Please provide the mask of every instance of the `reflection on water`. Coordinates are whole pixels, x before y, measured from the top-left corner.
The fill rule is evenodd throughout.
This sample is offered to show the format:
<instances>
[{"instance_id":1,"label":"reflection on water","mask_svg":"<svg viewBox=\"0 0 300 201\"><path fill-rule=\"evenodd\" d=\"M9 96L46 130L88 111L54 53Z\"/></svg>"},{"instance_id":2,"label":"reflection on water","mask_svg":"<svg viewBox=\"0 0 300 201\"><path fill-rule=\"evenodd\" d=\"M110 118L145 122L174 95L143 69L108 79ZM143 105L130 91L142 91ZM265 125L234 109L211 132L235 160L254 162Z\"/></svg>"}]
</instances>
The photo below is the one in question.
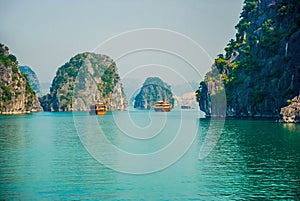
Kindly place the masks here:
<instances>
[{"instance_id":1,"label":"reflection on water","mask_svg":"<svg viewBox=\"0 0 300 201\"><path fill-rule=\"evenodd\" d=\"M283 127L291 132L298 132L299 134L300 131L298 126L295 125L297 124L287 123L283 125Z\"/></svg>"},{"instance_id":2,"label":"reflection on water","mask_svg":"<svg viewBox=\"0 0 300 201\"><path fill-rule=\"evenodd\" d=\"M202 160L198 159L200 149L205 145L209 129L215 122L199 119L193 114L185 116L191 122L197 123L198 127L196 137L192 145L186 154L174 164L168 168L155 173L143 175L129 175L116 172L97 162L86 150L80 141L74 123L72 113L40 113L31 115L9 116L0 116L0 200L20 199L24 200L41 199L55 200L60 199L76 200L89 199L151 199L155 200L162 199L177 200L188 199L213 200L249 200L253 199L264 200L295 200L300 197L300 125L288 124L278 124L271 121L248 121L232 120L226 121L216 145L209 155ZM152 138L147 142L140 142L143 140L134 140L120 131L112 113L105 116L96 117L104 130L107 138L114 144L129 152L143 153L161 149L176 136L180 114L172 111L162 132ZM152 118L157 118L156 113L150 115L146 112L143 121L143 112L131 113L139 126L144 127L148 125ZM81 113L81 119L90 118L87 114ZM188 136L190 131L186 126L184 130Z\"/></svg>"}]
</instances>

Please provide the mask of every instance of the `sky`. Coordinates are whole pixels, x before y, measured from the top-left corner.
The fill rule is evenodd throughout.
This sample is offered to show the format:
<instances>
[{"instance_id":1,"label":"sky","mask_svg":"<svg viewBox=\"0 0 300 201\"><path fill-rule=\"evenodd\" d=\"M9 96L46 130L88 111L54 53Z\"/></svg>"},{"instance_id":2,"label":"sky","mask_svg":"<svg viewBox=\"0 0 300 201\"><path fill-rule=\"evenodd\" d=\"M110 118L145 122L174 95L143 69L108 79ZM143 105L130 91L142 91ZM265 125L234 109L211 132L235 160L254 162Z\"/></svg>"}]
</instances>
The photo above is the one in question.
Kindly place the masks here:
<instances>
[{"instance_id":1,"label":"sky","mask_svg":"<svg viewBox=\"0 0 300 201\"><path fill-rule=\"evenodd\" d=\"M219 54L224 52L224 48L231 38L234 38L236 31L234 27L238 22L244 0L167 0L163 1L155 0L148 1L144 0L89 0L85 1L75 0L52 1L34 0L23 1L15 0L6 1L0 0L0 42L8 46L11 53L17 57L20 65L29 65L36 73L41 82L52 82L57 69L78 53L94 51L103 54L111 53L111 57L117 62L121 78L130 77L143 79L148 76L152 76L160 73L171 83L177 82L180 76L185 80L198 82L200 78L193 73L192 64L194 64L193 68L203 76L210 66L214 58ZM128 43L131 49L131 44L136 43L135 37L139 38L150 43L145 44L155 48L161 45L164 51L148 50L144 49L135 53L126 53L125 56L115 55L105 49L105 45L115 50L121 49ZM157 34L162 36L157 42L153 36ZM135 35L127 34L138 30ZM198 62L191 62L198 56ZM175 47L181 52L172 51ZM120 40L116 40L117 36L121 36ZM151 31L139 32L144 29ZM168 41L167 48L164 41ZM155 30L154 35L151 30ZM115 42L113 46L111 41Z\"/></svg>"}]
</instances>

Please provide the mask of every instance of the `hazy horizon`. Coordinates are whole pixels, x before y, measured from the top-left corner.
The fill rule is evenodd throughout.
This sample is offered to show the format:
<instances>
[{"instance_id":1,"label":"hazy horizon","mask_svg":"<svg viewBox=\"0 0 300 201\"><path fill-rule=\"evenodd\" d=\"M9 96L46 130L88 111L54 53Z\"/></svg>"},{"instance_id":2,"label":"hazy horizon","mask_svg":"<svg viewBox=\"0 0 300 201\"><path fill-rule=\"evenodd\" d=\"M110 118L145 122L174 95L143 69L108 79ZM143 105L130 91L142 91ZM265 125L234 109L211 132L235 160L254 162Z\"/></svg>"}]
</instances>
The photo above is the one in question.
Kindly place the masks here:
<instances>
[{"instance_id":1,"label":"hazy horizon","mask_svg":"<svg viewBox=\"0 0 300 201\"><path fill-rule=\"evenodd\" d=\"M20 65L30 66L36 73L40 81L51 83L58 68L68 61L72 57L79 53L86 52L92 52L104 41L121 33L137 29L149 28L166 29L185 35L200 45L213 60L219 53L223 53L223 49L230 39L234 37L236 32L234 27L238 22L243 2L242 0L209 0L170 1L158 2L160 1L142 2L136 0L120 1L96 1L92 0L85 3L77 0L73 1L54 1L48 2L32 0L24 2L15 0L7 2L0 0L0 4L3 10L0 14L1 42L10 48L10 52L17 57ZM155 53L155 63L150 59L135 61L133 65L127 62L128 58L116 62L122 77L138 65L149 66L156 64L163 66L171 66L176 73L186 68L183 64L176 67L176 59L171 60ZM210 65L208 60L203 61L201 68L209 69ZM167 82L176 82L175 77L166 75ZM200 81L192 75L184 78L193 81ZM143 74L136 72L134 76L147 76L144 69ZM149 76L153 76L150 68ZM101 49L96 51L101 54Z\"/></svg>"}]
</instances>

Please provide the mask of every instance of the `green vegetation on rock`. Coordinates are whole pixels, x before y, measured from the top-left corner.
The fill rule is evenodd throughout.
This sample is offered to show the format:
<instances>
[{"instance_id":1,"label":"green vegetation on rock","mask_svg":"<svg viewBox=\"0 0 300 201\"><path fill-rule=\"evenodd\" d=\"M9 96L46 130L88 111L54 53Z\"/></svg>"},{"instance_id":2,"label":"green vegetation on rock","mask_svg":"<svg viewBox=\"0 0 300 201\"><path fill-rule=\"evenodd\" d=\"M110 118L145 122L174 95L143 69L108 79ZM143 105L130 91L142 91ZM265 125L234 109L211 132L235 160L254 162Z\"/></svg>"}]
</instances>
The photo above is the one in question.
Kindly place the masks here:
<instances>
[{"instance_id":1,"label":"green vegetation on rock","mask_svg":"<svg viewBox=\"0 0 300 201\"><path fill-rule=\"evenodd\" d=\"M19 70L17 58L13 55L9 54L8 49L4 44L0 44L0 114L18 114L31 112L36 111L41 111L42 109L40 106L39 102L34 91L30 85L28 81L26 76Z\"/></svg>"},{"instance_id":2,"label":"green vegetation on rock","mask_svg":"<svg viewBox=\"0 0 300 201\"><path fill-rule=\"evenodd\" d=\"M9 87L2 83L0 83L0 88L2 89L2 93L0 99L0 101L7 101L11 100L12 96L12 94Z\"/></svg>"},{"instance_id":3,"label":"green vegetation on rock","mask_svg":"<svg viewBox=\"0 0 300 201\"><path fill-rule=\"evenodd\" d=\"M231 39L225 49L225 55L221 54L216 58L211 71L206 76L205 81L210 90L209 93L212 96L221 90L225 90L227 102L227 115L232 116L275 116L279 115L280 108L286 105L286 101L293 98L300 93L300 23L300 1L294 0L281 0L267 1L245 0L239 23L236 26L237 31L235 39Z\"/></svg>"},{"instance_id":4,"label":"green vegetation on rock","mask_svg":"<svg viewBox=\"0 0 300 201\"><path fill-rule=\"evenodd\" d=\"M46 95L40 99L44 110L51 111L66 111L87 110L89 109L89 105L98 102L104 102L110 110L123 110L127 108L127 102L122 87L121 82L115 62L107 56L93 53L87 53L78 54L70 59L71 60L58 69L52 83L50 90L50 94ZM74 108L73 101L77 104ZM77 103L80 99L81 103Z\"/></svg>"}]
</instances>

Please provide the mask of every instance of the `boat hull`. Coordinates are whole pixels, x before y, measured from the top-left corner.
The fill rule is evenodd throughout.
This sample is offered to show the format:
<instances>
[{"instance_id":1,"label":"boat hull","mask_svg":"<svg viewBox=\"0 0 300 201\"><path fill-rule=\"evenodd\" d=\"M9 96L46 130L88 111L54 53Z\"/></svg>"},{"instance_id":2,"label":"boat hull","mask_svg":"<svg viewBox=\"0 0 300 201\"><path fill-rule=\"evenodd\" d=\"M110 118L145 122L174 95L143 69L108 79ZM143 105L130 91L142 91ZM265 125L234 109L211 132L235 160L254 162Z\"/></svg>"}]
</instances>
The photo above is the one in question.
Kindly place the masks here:
<instances>
[{"instance_id":1,"label":"boat hull","mask_svg":"<svg viewBox=\"0 0 300 201\"><path fill-rule=\"evenodd\" d=\"M168 112L172 109L170 108L155 108L153 109L157 112Z\"/></svg>"},{"instance_id":2,"label":"boat hull","mask_svg":"<svg viewBox=\"0 0 300 201\"><path fill-rule=\"evenodd\" d=\"M191 109L191 106L186 105L182 105L181 108L182 109Z\"/></svg>"},{"instance_id":3,"label":"boat hull","mask_svg":"<svg viewBox=\"0 0 300 201\"><path fill-rule=\"evenodd\" d=\"M155 107L153 107L156 112L169 112L172 108L172 106L167 102L163 101L159 101L153 106Z\"/></svg>"},{"instance_id":4,"label":"boat hull","mask_svg":"<svg viewBox=\"0 0 300 201\"><path fill-rule=\"evenodd\" d=\"M107 107L103 104L94 104L96 105L92 105L91 104L89 113L92 115L105 115L107 111Z\"/></svg>"},{"instance_id":5,"label":"boat hull","mask_svg":"<svg viewBox=\"0 0 300 201\"><path fill-rule=\"evenodd\" d=\"M107 111L102 111L90 110L89 113L91 115L106 115Z\"/></svg>"},{"instance_id":6,"label":"boat hull","mask_svg":"<svg viewBox=\"0 0 300 201\"><path fill-rule=\"evenodd\" d=\"M96 114L99 115L106 115L106 111L96 111Z\"/></svg>"}]
</instances>

